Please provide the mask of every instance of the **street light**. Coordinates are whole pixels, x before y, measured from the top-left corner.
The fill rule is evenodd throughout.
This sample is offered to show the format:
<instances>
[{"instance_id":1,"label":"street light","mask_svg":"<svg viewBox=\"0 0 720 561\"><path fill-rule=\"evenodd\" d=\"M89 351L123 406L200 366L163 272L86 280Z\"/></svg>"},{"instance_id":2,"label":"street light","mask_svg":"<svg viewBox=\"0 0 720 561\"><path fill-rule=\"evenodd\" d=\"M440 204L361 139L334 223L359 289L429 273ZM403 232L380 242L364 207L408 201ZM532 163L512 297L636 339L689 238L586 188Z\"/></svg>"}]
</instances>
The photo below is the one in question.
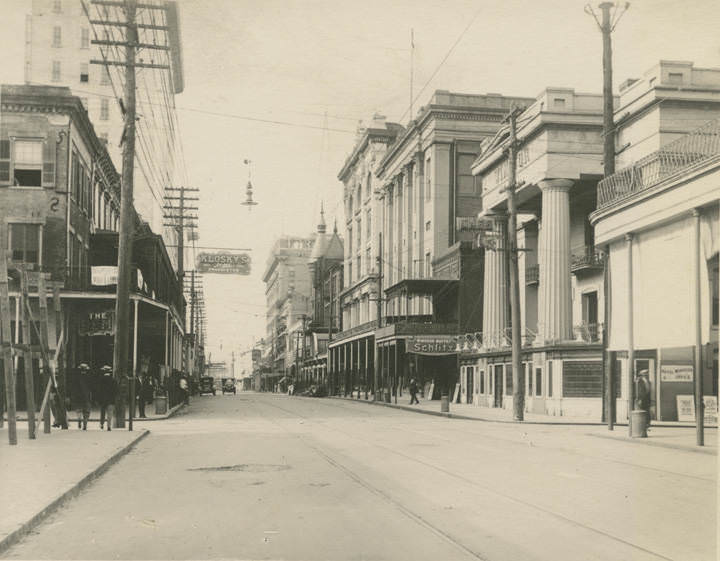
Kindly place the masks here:
<instances>
[{"instance_id":1,"label":"street light","mask_svg":"<svg viewBox=\"0 0 720 561\"><path fill-rule=\"evenodd\" d=\"M248 166L248 180L246 188L246 200L240 204L247 206L249 211L251 211L252 207L259 203L253 200L253 187L251 181L251 171L250 164L252 163L250 159L245 159L244 164Z\"/></svg>"}]
</instances>

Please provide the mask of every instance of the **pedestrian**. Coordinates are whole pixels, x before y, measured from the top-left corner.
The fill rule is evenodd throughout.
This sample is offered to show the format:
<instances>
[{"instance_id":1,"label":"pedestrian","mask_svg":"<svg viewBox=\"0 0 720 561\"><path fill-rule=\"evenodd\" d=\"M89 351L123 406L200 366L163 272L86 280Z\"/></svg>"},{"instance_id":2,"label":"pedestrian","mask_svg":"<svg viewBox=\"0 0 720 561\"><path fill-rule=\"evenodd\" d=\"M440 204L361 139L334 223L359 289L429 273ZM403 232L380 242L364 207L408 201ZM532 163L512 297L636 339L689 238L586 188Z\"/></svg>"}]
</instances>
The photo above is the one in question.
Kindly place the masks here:
<instances>
[{"instance_id":1,"label":"pedestrian","mask_svg":"<svg viewBox=\"0 0 720 561\"><path fill-rule=\"evenodd\" d=\"M154 390L153 379L148 373L143 376L142 390L141 399L145 405L151 404L153 402L154 394ZM145 417L144 406L141 410L141 417Z\"/></svg>"},{"instance_id":2,"label":"pedestrian","mask_svg":"<svg viewBox=\"0 0 720 561\"><path fill-rule=\"evenodd\" d=\"M410 381L409 390L411 396L410 405L415 404L419 404L419 401L417 397L418 388L416 380L413 377Z\"/></svg>"},{"instance_id":3,"label":"pedestrian","mask_svg":"<svg viewBox=\"0 0 720 561\"><path fill-rule=\"evenodd\" d=\"M87 363L83 362L79 364L73 377L73 382L71 398L73 407L77 412L77 417L78 429L87 430L87 424L90 415L91 399L91 392L90 388L91 384L90 372L90 368Z\"/></svg>"},{"instance_id":4,"label":"pedestrian","mask_svg":"<svg viewBox=\"0 0 720 561\"><path fill-rule=\"evenodd\" d=\"M184 404L189 405L189 395L188 384L186 379L184 375L181 375L179 382L179 386L182 393L183 399Z\"/></svg>"},{"instance_id":5,"label":"pedestrian","mask_svg":"<svg viewBox=\"0 0 720 561\"><path fill-rule=\"evenodd\" d=\"M651 387L648 375L648 370L645 369L640 371L635 378L636 389L635 408L645 412L646 426L650 427L650 413L651 391Z\"/></svg>"},{"instance_id":6,"label":"pedestrian","mask_svg":"<svg viewBox=\"0 0 720 561\"><path fill-rule=\"evenodd\" d=\"M136 399L138 403L138 408L139 418L146 418L145 411L145 389L144 387L147 382L147 376L142 375L137 377L137 384Z\"/></svg>"},{"instance_id":7,"label":"pedestrian","mask_svg":"<svg viewBox=\"0 0 720 561\"><path fill-rule=\"evenodd\" d=\"M114 405L117 395L117 383L113 375L111 366L106 365L101 368L102 375L99 381L99 393L98 400L100 404L100 428L103 429L103 425L107 420L107 431L111 431L111 428Z\"/></svg>"}]
</instances>

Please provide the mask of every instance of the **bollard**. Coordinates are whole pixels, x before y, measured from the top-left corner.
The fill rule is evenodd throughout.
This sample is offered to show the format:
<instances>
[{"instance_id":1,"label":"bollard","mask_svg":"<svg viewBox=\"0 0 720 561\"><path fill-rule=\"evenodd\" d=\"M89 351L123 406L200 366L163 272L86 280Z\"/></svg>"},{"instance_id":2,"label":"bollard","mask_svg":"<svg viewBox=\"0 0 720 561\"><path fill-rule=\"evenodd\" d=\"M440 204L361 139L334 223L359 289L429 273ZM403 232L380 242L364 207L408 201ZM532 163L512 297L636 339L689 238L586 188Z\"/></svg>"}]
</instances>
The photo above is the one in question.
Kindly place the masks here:
<instances>
[{"instance_id":1,"label":"bollard","mask_svg":"<svg viewBox=\"0 0 720 561\"><path fill-rule=\"evenodd\" d=\"M631 413L631 438L647 438L647 411L643 410L633 410Z\"/></svg>"},{"instance_id":2,"label":"bollard","mask_svg":"<svg viewBox=\"0 0 720 561\"><path fill-rule=\"evenodd\" d=\"M445 413L449 413L449 396L447 393L443 393L440 400L441 412Z\"/></svg>"}]
</instances>

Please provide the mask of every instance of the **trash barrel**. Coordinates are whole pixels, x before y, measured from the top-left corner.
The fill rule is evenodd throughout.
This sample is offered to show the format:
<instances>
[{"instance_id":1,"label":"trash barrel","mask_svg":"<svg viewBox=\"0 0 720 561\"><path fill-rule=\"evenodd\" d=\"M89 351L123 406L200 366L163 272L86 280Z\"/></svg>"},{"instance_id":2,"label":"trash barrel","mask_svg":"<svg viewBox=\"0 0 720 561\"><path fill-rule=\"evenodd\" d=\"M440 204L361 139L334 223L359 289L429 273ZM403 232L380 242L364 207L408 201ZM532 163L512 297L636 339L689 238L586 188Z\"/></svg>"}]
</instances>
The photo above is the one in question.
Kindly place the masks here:
<instances>
[{"instance_id":1,"label":"trash barrel","mask_svg":"<svg viewBox=\"0 0 720 561\"><path fill-rule=\"evenodd\" d=\"M448 394L443 393L440 400L441 412L446 413L450 412L449 411L449 398Z\"/></svg>"},{"instance_id":2,"label":"trash barrel","mask_svg":"<svg viewBox=\"0 0 720 561\"><path fill-rule=\"evenodd\" d=\"M155 414L162 415L167 414L167 396L155 396L154 398Z\"/></svg>"},{"instance_id":3,"label":"trash barrel","mask_svg":"<svg viewBox=\"0 0 720 561\"><path fill-rule=\"evenodd\" d=\"M633 410L631 413L631 437L636 438L647 438L647 411L643 410Z\"/></svg>"}]
</instances>

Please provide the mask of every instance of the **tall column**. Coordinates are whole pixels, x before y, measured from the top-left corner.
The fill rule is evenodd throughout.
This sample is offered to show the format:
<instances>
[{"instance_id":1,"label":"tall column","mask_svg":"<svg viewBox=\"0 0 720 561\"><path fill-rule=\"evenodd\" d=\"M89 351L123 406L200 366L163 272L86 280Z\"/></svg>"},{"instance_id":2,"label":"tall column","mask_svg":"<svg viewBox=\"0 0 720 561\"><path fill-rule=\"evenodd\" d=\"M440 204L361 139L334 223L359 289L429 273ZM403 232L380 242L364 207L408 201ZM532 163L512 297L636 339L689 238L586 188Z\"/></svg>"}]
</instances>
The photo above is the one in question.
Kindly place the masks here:
<instances>
[{"instance_id":1,"label":"tall column","mask_svg":"<svg viewBox=\"0 0 720 561\"><path fill-rule=\"evenodd\" d=\"M540 284L539 329L541 333L540 339L546 342L572 340L572 306L570 262L570 214L569 191L574 182L567 179L540 180L539 185L542 192L542 224L540 234L540 252L539 256Z\"/></svg>"},{"instance_id":2,"label":"tall column","mask_svg":"<svg viewBox=\"0 0 720 561\"><path fill-rule=\"evenodd\" d=\"M507 215L492 215L495 222L494 232L497 242L495 247L486 249L485 254L483 304L483 345L488 348L496 348L505 345L503 334L508 325L508 316L507 312L508 298L507 274L508 270L507 239Z\"/></svg>"}]
</instances>

